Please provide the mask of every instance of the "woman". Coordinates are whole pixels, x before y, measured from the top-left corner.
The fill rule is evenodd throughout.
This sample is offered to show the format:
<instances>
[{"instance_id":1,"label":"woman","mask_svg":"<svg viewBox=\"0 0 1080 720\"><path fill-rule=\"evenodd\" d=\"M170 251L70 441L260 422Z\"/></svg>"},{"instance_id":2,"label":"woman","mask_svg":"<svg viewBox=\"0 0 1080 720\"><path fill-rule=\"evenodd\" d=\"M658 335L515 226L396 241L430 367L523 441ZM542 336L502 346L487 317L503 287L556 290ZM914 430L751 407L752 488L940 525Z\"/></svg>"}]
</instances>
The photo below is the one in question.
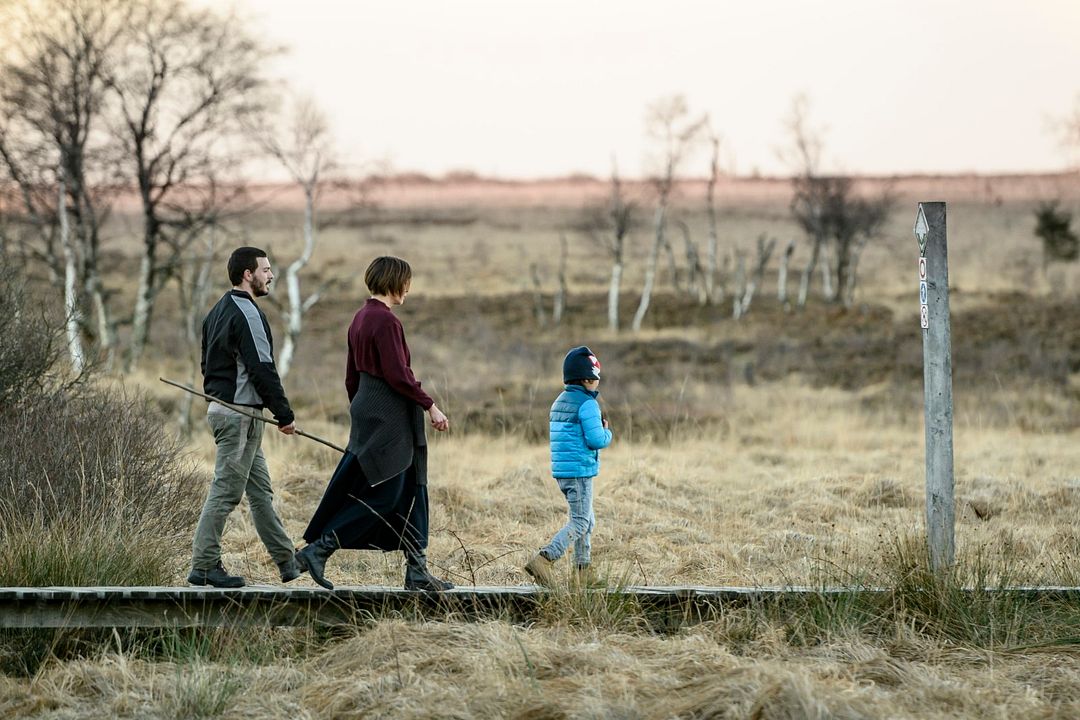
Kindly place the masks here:
<instances>
[{"instance_id":1,"label":"woman","mask_svg":"<svg viewBox=\"0 0 1080 720\"><path fill-rule=\"evenodd\" d=\"M368 266L364 280L372 295L356 314L348 331L346 387L350 401L351 427L349 444L303 537L309 544L297 553L297 560L318 584L330 590L334 585L323 576L328 558L338 549L402 550L406 558L405 590L444 591L454 586L428 572L425 554L428 540L427 451L423 414L426 410L434 429L446 432L450 422L423 390L410 367L411 358L401 323L391 310L403 303L410 290L412 272L409 263L396 257L379 257Z\"/></svg>"}]
</instances>

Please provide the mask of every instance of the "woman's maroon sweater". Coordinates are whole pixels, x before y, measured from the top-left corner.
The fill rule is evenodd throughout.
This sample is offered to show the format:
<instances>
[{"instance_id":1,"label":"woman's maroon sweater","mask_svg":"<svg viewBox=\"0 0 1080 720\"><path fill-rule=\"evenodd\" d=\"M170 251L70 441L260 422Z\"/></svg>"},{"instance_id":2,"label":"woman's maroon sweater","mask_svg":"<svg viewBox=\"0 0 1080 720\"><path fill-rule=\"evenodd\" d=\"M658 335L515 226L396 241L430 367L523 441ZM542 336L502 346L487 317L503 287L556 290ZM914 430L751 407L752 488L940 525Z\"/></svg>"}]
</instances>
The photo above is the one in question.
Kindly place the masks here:
<instances>
[{"instance_id":1,"label":"woman's maroon sweater","mask_svg":"<svg viewBox=\"0 0 1080 720\"><path fill-rule=\"evenodd\" d=\"M389 308L383 302L371 297L356 314L348 330L348 353L345 383L350 403L356 393L361 372L383 379L397 392L415 401L426 411L433 405L434 400L422 390L420 381L416 379L410 367L411 357L405 338L402 324Z\"/></svg>"}]
</instances>

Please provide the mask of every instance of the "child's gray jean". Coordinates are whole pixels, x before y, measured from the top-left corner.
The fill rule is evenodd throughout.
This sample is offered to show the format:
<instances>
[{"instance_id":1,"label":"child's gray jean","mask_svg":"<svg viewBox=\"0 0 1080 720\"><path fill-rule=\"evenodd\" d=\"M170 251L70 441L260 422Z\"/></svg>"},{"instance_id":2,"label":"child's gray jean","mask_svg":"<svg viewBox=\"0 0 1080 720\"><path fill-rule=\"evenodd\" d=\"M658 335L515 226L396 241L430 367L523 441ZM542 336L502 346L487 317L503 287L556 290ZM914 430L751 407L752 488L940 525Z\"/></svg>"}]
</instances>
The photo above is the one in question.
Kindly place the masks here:
<instances>
[{"instance_id":1,"label":"child's gray jean","mask_svg":"<svg viewBox=\"0 0 1080 720\"><path fill-rule=\"evenodd\" d=\"M579 566L590 565L591 549L591 533L595 525L595 518L593 510L593 477L581 478L561 478L556 480L568 503L569 519L564 526L541 551L549 560L557 560L565 554L571 542L573 542L575 563Z\"/></svg>"}]
</instances>

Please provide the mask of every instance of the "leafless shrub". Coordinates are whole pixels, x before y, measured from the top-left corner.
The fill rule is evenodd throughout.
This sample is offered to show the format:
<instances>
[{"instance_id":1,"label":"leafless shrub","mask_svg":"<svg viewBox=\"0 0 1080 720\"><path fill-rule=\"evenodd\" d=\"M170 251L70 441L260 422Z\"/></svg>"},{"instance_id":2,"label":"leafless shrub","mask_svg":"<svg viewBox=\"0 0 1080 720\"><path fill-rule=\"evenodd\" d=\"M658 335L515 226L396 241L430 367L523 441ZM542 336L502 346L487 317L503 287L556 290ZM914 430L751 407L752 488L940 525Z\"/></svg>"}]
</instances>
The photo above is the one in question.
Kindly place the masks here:
<instances>
[{"instance_id":1,"label":"leafless shrub","mask_svg":"<svg viewBox=\"0 0 1080 720\"><path fill-rule=\"evenodd\" d=\"M183 457L183 449L163 428L163 420L143 398L107 388L67 382L52 373L58 353L57 331L47 317L33 319L10 282L0 284L0 376L4 382L0 395L0 411L5 415L5 431L0 434L0 544L7 549L0 559L0 585L157 584L173 575L178 544L185 542L198 512L200 495L193 465Z\"/></svg>"},{"instance_id":2,"label":"leafless shrub","mask_svg":"<svg viewBox=\"0 0 1080 720\"><path fill-rule=\"evenodd\" d=\"M16 404L27 394L42 390L50 380L50 373L62 350L58 329L49 325L40 312L34 312L28 309L24 300L24 290L18 282L12 278L6 265L0 264L0 410Z\"/></svg>"}]
</instances>

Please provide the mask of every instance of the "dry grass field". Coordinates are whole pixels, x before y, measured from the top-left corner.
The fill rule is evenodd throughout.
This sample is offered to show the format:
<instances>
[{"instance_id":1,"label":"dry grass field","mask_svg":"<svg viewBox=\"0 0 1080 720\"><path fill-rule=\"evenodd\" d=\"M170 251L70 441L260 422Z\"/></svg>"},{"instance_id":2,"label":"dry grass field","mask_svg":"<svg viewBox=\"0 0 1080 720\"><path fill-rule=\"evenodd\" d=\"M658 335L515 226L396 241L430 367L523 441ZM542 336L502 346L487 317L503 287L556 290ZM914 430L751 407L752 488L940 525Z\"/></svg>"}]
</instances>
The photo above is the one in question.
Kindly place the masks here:
<instances>
[{"instance_id":1,"label":"dry grass field","mask_svg":"<svg viewBox=\"0 0 1080 720\"><path fill-rule=\"evenodd\" d=\"M401 254L415 269L412 295L400 310L418 374L451 418L452 433L431 438L431 562L458 585L527 584L521 565L561 524L566 508L548 472L546 409L558 391L561 354L574 344L589 344L604 363L602 398L616 434L596 484L593 559L611 585L825 585L891 582L916 570L924 507L921 335L918 326L913 224L916 200L948 199L954 359L958 582L1080 584L1080 534L1075 521L1080 489L1080 269L1042 264L1031 209L1042 196L1080 197L1075 178L907 179L896 186L899 200L886 232L864 255L856 306L846 310L812 301L803 312L785 311L776 301L775 258L750 315L735 323L728 304L707 309L673 290L665 273L642 334L607 332L604 293L610 264L603 249L569 228L584 203L603 196L603 184L518 188L500 183L484 192L426 186L387 189L376 213L328 227L322 232L311 279L341 281L310 314L293 372L285 382L302 428L341 443L349 432L342 379L344 329L364 297L362 269L377 254ZM631 609L596 606L568 589L547 613L528 624L381 617L345 633L222 630L153 639L117 634L76 657L47 661L30 677L0 677L0 715L58 718L121 717L907 718L1080 717L1080 665L1075 607L1048 610L1052 620L1001 607L980 616L971 607L901 608L866 617L813 611L780 616L752 609L725 612L704 623L660 631ZM299 538L337 460L332 452L305 440L272 434L265 443L281 514L292 537ZM719 195L722 249L751 251L758 234L794 238L782 184L749 182ZM170 328L176 302L164 297L151 350L137 373L117 380L172 412L180 399L155 378L188 376L182 334ZM245 509L231 517L223 543L226 567L260 584L278 580ZM282 195L279 204L248 219L249 241L269 249L278 272L299 252L298 216ZM528 266L537 263L550 302L560 232L570 237L568 314L557 329L537 325ZM400 555L345 551L332 557L327 575L337 584L399 584L403 571ZM645 211L624 287L623 322L633 314L649 230ZM684 188L679 215L702 241L705 220L694 187ZM204 477L213 469L213 441L199 424L189 447ZM134 260L121 239L115 245L117 278ZM188 547L176 547L176 584L184 581ZM795 251L793 269L805 263L805 243ZM264 302L280 339L280 316Z\"/></svg>"}]
</instances>

